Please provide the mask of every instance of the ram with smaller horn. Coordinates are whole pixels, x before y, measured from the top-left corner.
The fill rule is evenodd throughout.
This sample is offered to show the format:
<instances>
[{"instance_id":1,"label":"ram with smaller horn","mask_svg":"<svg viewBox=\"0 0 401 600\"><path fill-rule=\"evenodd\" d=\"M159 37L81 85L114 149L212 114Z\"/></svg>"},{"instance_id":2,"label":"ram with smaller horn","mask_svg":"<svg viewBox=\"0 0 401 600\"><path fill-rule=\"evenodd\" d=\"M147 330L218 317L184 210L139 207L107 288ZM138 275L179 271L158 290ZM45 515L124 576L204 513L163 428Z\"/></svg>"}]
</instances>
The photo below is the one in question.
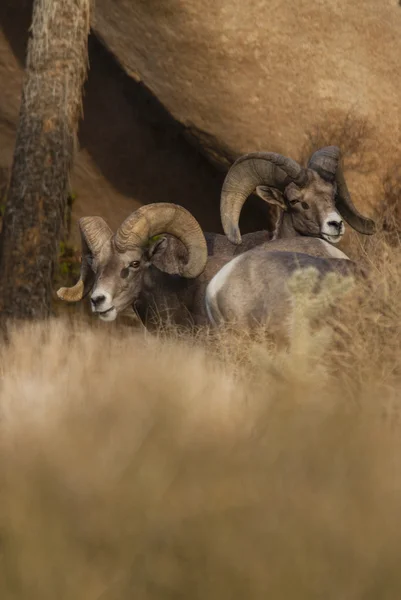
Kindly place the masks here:
<instances>
[{"instance_id":1,"label":"ram with smaller horn","mask_svg":"<svg viewBox=\"0 0 401 600\"><path fill-rule=\"evenodd\" d=\"M267 202L276 205L280 208L279 217L271 239L290 239L303 237L318 238L321 246L329 250L342 239L345 229L344 220L359 233L370 235L375 232L375 223L370 219L360 214L353 203L344 177L339 147L330 146L319 149L312 155L305 169L295 161L282 155L269 152L257 152L242 156L234 163L227 174L222 189L220 209L223 229L230 242L238 246L238 254L242 252L242 240L238 224L242 207L250 194L255 193ZM338 256L338 252L334 252L332 256Z\"/></svg>"},{"instance_id":2,"label":"ram with smaller horn","mask_svg":"<svg viewBox=\"0 0 401 600\"><path fill-rule=\"evenodd\" d=\"M333 245L341 240L345 230L343 218L353 229L368 236L375 232L375 222L359 213L353 203L346 184L340 159L340 149L334 145L317 150L310 159L306 170L291 159L277 154L260 152L246 155L236 161L227 174L221 196L221 216L224 231L230 241L241 249L241 237L238 225L241 209L248 196L254 192L270 203L279 205L281 211L272 239L236 256L223 266L213 277L207 286L205 300L209 321L216 326L229 323L249 328L268 321L279 326L288 307L289 294L287 285L288 280L295 270L313 266L321 277L328 272L334 270L347 274L366 274L363 269L348 259L347 255Z\"/></svg>"}]
</instances>

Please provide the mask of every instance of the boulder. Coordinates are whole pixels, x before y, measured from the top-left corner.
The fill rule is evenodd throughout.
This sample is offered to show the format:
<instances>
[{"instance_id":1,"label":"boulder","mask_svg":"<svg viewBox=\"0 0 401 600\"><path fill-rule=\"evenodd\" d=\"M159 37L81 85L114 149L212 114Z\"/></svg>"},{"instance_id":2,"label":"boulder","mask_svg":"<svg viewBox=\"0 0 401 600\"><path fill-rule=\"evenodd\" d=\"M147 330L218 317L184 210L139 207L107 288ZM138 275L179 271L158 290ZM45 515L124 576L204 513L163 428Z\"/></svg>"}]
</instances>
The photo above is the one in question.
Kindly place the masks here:
<instances>
[{"instance_id":1,"label":"boulder","mask_svg":"<svg viewBox=\"0 0 401 600\"><path fill-rule=\"evenodd\" d=\"M284 0L254 0L248 3L234 0L97 0L93 25L97 34L112 52L129 76L145 85L184 128L189 139L199 144L212 161L227 166L234 156L248 151L263 150L278 151L299 160L320 144L340 144L343 148L350 187L357 205L368 211L382 199L382 179L399 159L401 71L399 67L401 52L401 8L397 0L363 0L325 0L288 2Z\"/></svg>"},{"instance_id":2,"label":"boulder","mask_svg":"<svg viewBox=\"0 0 401 600\"><path fill-rule=\"evenodd\" d=\"M78 197L73 208L73 238L78 242L75 220L84 215L100 214L115 228L127 214L142 204L164 200L178 202L191 210L206 230L220 231L219 196L225 170L238 154L256 150L278 151L302 161L318 146L335 143L343 148L347 179L356 204L370 215L383 199L383 181L399 162L401 72L397 66L401 55L401 8L396 0L367 0L358 3L353 0L326 0L287 2L283 0L256 0L249 2L219 0L96 0L93 26L96 36L90 39L90 70L84 98L84 118L80 130L80 146L71 183ZM0 4L0 193L2 202L5 182L11 165L19 108L23 71L32 0L3 0ZM269 225L267 208L261 200L247 203L241 216L241 229L245 232Z\"/></svg>"}]
</instances>

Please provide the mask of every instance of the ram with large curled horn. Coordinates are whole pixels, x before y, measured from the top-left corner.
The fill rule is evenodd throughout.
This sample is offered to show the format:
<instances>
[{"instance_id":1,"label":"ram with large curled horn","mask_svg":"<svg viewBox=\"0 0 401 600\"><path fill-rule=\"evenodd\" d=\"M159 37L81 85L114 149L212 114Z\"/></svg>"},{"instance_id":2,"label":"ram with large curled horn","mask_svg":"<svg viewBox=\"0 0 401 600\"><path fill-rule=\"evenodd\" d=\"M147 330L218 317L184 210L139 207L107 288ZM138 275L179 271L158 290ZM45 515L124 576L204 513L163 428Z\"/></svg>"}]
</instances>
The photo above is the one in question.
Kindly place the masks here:
<instances>
[{"instance_id":1,"label":"ram with large curled horn","mask_svg":"<svg viewBox=\"0 0 401 600\"><path fill-rule=\"evenodd\" d=\"M330 146L319 149L312 155L305 169L295 161L282 155L269 152L257 152L242 156L231 167L224 181L220 206L223 229L229 240L238 246L242 242L239 226L239 219L242 208L248 196L254 192L268 203L277 205L281 209L273 239L283 239L304 236L319 238L333 244L340 241L344 233L344 220L359 233L370 235L374 233L375 225L372 220L361 215L353 204L344 178L339 147Z\"/></svg>"},{"instance_id":2,"label":"ram with large curled horn","mask_svg":"<svg viewBox=\"0 0 401 600\"><path fill-rule=\"evenodd\" d=\"M158 315L167 309L182 316L197 313L196 300L196 281L203 272L207 261L207 243L198 222L186 209L178 205L167 203L156 203L142 207L130 215L114 234L101 217L86 217L79 220L82 243L81 273L78 283L70 288L61 288L57 293L60 299L71 302L77 302L89 294L92 311L105 321L112 321L120 314L134 309L144 321L147 318L140 312L153 307ZM181 257L166 253L167 239L177 241L176 247L186 250Z\"/></svg>"}]
</instances>

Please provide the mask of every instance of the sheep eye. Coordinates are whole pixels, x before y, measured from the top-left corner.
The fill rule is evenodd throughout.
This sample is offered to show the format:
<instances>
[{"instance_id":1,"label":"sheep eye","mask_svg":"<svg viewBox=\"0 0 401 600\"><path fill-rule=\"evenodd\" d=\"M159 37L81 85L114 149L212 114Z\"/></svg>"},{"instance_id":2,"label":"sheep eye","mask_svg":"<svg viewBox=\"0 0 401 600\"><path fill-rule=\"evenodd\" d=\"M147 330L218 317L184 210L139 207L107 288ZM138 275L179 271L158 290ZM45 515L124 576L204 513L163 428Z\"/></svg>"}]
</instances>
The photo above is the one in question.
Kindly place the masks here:
<instances>
[{"instance_id":1,"label":"sheep eye","mask_svg":"<svg viewBox=\"0 0 401 600\"><path fill-rule=\"evenodd\" d=\"M290 204L291 206L295 206L296 204L300 202L300 200L298 199L292 199L294 200L290 200Z\"/></svg>"},{"instance_id":2,"label":"sheep eye","mask_svg":"<svg viewBox=\"0 0 401 600\"><path fill-rule=\"evenodd\" d=\"M140 265L140 261L134 261L132 262L131 262L129 266L132 268L137 269Z\"/></svg>"}]
</instances>

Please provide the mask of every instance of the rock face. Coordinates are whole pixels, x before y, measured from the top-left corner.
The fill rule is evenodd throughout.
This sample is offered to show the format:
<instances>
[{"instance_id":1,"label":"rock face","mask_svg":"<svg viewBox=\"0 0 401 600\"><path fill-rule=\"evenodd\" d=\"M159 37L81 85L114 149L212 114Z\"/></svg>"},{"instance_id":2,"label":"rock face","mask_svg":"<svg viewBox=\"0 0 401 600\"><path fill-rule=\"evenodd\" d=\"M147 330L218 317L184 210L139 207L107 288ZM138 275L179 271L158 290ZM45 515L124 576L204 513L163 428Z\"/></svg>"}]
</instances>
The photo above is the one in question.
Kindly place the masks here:
<instances>
[{"instance_id":1,"label":"rock face","mask_svg":"<svg viewBox=\"0 0 401 600\"><path fill-rule=\"evenodd\" d=\"M370 204L379 201L383 175L396 163L400 134L400 116L401 70L399 66L401 51L401 9L397 0L363 0L327 0L287 2L283 0L254 0L248 3L234 0L96 0L95 30L131 77L144 83L192 136L199 140L211 158L226 163L229 156L259 149L282 152L296 159L302 156L305 148L312 149L321 143L340 143L345 152L345 165L349 172L349 183L357 204L368 209Z\"/></svg>"},{"instance_id":2,"label":"rock face","mask_svg":"<svg viewBox=\"0 0 401 600\"><path fill-rule=\"evenodd\" d=\"M344 151L347 180L356 204L368 214L383 198L383 176L399 162L401 73L399 62L401 54L401 8L396 0L326 0L286 2L282 0L252 0L97 0L93 28L107 50L93 37L90 43L90 70L84 100L84 118L80 133L80 150L77 156L72 182L77 198L73 210L73 222L82 215L99 214L115 229L130 212L142 204L164 200L182 204L191 210L206 230L220 231L219 198L224 172L214 166L227 167L236 155L255 150L279 151L296 159L304 158L319 145L338 143ZM11 166L32 0L4 0L0 1L0 196ZM247 202L240 220L242 232L266 227L268 210L262 201ZM74 240L79 240L74 223Z\"/></svg>"}]
</instances>

